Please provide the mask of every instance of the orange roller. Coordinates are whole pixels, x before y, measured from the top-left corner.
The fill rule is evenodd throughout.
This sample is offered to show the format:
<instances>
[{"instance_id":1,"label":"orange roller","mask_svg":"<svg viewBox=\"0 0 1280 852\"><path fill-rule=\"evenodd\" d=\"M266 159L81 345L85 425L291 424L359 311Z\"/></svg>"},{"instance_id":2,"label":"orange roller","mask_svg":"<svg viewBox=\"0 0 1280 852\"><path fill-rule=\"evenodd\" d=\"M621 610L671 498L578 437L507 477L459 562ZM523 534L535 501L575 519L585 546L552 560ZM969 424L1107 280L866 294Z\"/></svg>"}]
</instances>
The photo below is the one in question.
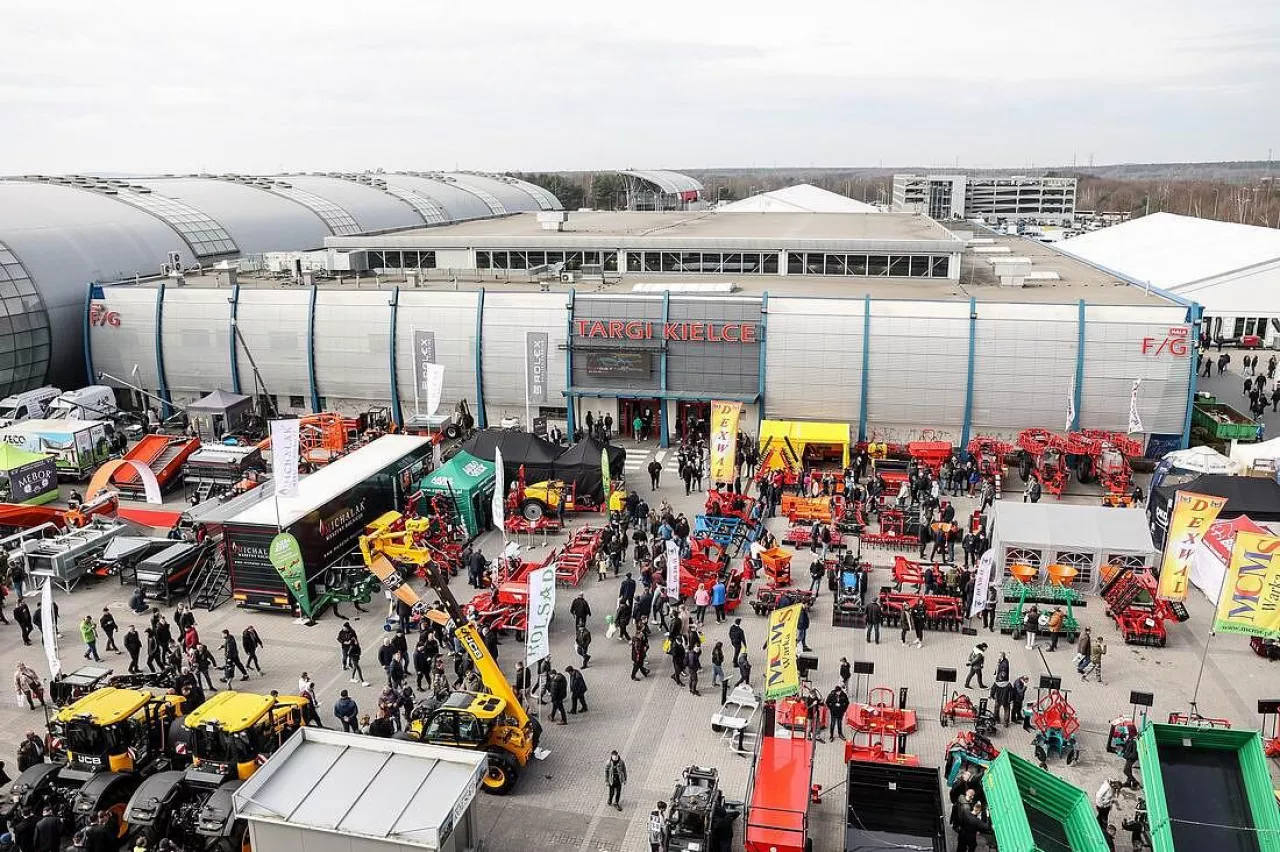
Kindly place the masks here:
<instances>
[{"instance_id":1,"label":"orange roller","mask_svg":"<svg viewBox=\"0 0 1280 852\"><path fill-rule=\"evenodd\" d=\"M1038 572L1035 567L1024 563L1016 563L1006 567L1008 571L1016 579L1020 582L1027 584L1036 577Z\"/></svg>"}]
</instances>

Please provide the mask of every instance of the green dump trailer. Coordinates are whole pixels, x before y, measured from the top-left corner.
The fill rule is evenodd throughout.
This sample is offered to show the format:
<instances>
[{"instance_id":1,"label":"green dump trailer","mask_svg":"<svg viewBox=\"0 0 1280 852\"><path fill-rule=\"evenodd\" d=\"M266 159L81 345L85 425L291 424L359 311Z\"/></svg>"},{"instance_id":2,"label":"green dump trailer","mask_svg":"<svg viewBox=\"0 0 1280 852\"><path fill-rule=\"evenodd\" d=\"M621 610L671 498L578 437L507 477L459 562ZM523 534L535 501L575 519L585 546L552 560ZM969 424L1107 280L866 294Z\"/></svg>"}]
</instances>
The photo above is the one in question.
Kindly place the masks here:
<instances>
[{"instance_id":1,"label":"green dump trailer","mask_svg":"<svg viewBox=\"0 0 1280 852\"><path fill-rule=\"evenodd\" d=\"M1154 723L1147 726L1139 739L1139 763L1147 805L1152 852L1280 852L1280 819L1260 735L1255 731L1171 725Z\"/></svg>"},{"instance_id":2,"label":"green dump trailer","mask_svg":"<svg viewBox=\"0 0 1280 852\"><path fill-rule=\"evenodd\" d=\"M1006 750L992 762L982 779L993 831L1000 852L1108 852L1108 846L1088 797L1083 791Z\"/></svg>"}]
</instances>

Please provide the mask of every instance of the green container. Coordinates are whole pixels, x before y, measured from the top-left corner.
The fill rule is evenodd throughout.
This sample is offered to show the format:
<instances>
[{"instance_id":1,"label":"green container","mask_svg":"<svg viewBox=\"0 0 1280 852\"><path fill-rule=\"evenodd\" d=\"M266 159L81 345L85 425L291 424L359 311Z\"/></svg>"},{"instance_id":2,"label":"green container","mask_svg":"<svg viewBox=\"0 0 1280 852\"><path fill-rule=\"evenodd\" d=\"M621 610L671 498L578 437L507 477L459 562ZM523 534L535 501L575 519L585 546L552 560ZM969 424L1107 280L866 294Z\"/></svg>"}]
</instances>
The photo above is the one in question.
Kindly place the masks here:
<instances>
[{"instance_id":1,"label":"green container","mask_svg":"<svg viewBox=\"0 0 1280 852\"><path fill-rule=\"evenodd\" d=\"M993 830L1000 852L1107 852L1108 846L1088 797L1083 791L1006 750L992 763L983 779Z\"/></svg>"},{"instance_id":2,"label":"green container","mask_svg":"<svg viewBox=\"0 0 1280 852\"><path fill-rule=\"evenodd\" d=\"M1204 429L1215 439L1224 441L1233 440L1253 441L1257 439L1257 427L1254 421L1224 403L1206 403L1200 402L1193 407L1192 424Z\"/></svg>"},{"instance_id":3,"label":"green container","mask_svg":"<svg viewBox=\"0 0 1280 852\"><path fill-rule=\"evenodd\" d=\"M1154 724L1147 725L1139 740L1139 764L1146 796L1153 852L1280 852L1280 819L1260 735L1255 731Z\"/></svg>"}]
</instances>

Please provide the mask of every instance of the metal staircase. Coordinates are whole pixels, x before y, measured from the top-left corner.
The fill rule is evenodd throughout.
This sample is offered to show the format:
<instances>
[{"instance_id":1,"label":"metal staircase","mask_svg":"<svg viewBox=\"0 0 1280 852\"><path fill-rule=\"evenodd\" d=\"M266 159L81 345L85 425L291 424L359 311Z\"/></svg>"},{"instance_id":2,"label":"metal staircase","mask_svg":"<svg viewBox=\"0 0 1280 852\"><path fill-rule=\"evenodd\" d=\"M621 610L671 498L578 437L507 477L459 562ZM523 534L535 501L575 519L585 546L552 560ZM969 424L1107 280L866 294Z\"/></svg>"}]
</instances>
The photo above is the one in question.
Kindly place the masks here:
<instances>
[{"instance_id":1,"label":"metal staircase","mask_svg":"<svg viewBox=\"0 0 1280 852\"><path fill-rule=\"evenodd\" d=\"M188 605L193 608L202 607L211 611L232 598L230 576L224 559L220 540L206 542L206 549L193 570L193 579L188 585Z\"/></svg>"}]
</instances>

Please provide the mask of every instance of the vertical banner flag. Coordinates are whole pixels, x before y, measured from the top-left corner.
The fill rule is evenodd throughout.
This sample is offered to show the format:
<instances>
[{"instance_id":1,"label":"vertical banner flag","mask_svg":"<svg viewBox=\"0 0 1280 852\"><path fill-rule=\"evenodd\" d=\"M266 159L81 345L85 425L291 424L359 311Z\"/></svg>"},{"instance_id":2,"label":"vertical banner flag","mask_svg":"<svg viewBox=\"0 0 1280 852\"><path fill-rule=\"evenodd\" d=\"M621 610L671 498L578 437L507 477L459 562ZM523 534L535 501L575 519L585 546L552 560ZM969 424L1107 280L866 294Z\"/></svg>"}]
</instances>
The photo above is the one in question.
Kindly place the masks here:
<instances>
[{"instance_id":1,"label":"vertical banner flag","mask_svg":"<svg viewBox=\"0 0 1280 852\"><path fill-rule=\"evenodd\" d=\"M51 577L46 579L42 588L40 609L41 617L41 633L51 681L59 677L62 669L58 652L56 618L54 614L53 589L53 581Z\"/></svg>"},{"instance_id":2,"label":"vertical banner flag","mask_svg":"<svg viewBox=\"0 0 1280 852\"><path fill-rule=\"evenodd\" d=\"M1138 379L1133 382L1130 401L1128 431L1129 434L1140 433L1144 431L1143 425L1138 410L1138 391L1142 380Z\"/></svg>"},{"instance_id":3,"label":"vertical banner flag","mask_svg":"<svg viewBox=\"0 0 1280 852\"><path fill-rule=\"evenodd\" d=\"M801 604L793 604L773 611L770 615L766 645L765 682L765 701L774 700L798 694L800 685L797 661L798 622Z\"/></svg>"},{"instance_id":4,"label":"vertical banner flag","mask_svg":"<svg viewBox=\"0 0 1280 852\"><path fill-rule=\"evenodd\" d=\"M547 386L549 335L545 332L526 332L526 377L527 401L533 403L547 403Z\"/></svg>"},{"instance_id":5,"label":"vertical banner flag","mask_svg":"<svg viewBox=\"0 0 1280 852\"><path fill-rule=\"evenodd\" d=\"M299 543L293 535L288 533L280 533L274 537L269 546L269 559L295 599L303 616L308 619L312 618L314 613L307 583L304 560Z\"/></svg>"},{"instance_id":6,"label":"vertical banner flag","mask_svg":"<svg viewBox=\"0 0 1280 852\"><path fill-rule=\"evenodd\" d=\"M1280 537L1243 531L1237 534L1217 608L1214 626L1216 631L1267 638L1280 638Z\"/></svg>"},{"instance_id":7,"label":"vertical banner flag","mask_svg":"<svg viewBox=\"0 0 1280 852\"><path fill-rule=\"evenodd\" d=\"M299 440L299 419L293 418L272 420L270 426L272 461L272 473L274 481L276 497L295 497L298 493L300 449Z\"/></svg>"},{"instance_id":8,"label":"vertical banner flag","mask_svg":"<svg viewBox=\"0 0 1280 852\"><path fill-rule=\"evenodd\" d=\"M601 468L604 491L604 513L607 519L610 513L611 483L611 475L607 446L601 450Z\"/></svg>"},{"instance_id":9,"label":"vertical banner flag","mask_svg":"<svg viewBox=\"0 0 1280 852\"><path fill-rule=\"evenodd\" d=\"M1195 552L1198 544L1214 522L1226 502L1226 498L1190 492L1178 491L1170 518L1164 554L1162 558L1158 592L1160 598L1172 601L1185 601L1188 594L1189 579Z\"/></svg>"},{"instance_id":10,"label":"vertical banner flag","mask_svg":"<svg viewBox=\"0 0 1280 852\"><path fill-rule=\"evenodd\" d=\"M980 613L984 608L994 569L995 555L994 548L989 548L981 557L975 574L972 598L968 617L972 617Z\"/></svg>"},{"instance_id":11,"label":"vertical banner flag","mask_svg":"<svg viewBox=\"0 0 1280 852\"><path fill-rule=\"evenodd\" d=\"M507 534L505 526L505 480L504 467L500 448L495 448L495 483L491 506L493 522L502 533L505 541Z\"/></svg>"},{"instance_id":12,"label":"vertical banner flag","mask_svg":"<svg viewBox=\"0 0 1280 852\"><path fill-rule=\"evenodd\" d=\"M736 469L736 453L738 428L742 407L740 403L713 401L711 405L710 454L710 475L713 484L724 484L733 482Z\"/></svg>"},{"instance_id":13,"label":"vertical banner flag","mask_svg":"<svg viewBox=\"0 0 1280 852\"><path fill-rule=\"evenodd\" d=\"M536 671L536 663L550 656L549 628L556 601L555 563L553 562L533 572L528 576L529 590L527 621L526 664L530 671Z\"/></svg>"},{"instance_id":14,"label":"vertical banner flag","mask_svg":"<svg viewBox=\"0 0 1280 852\"><path fill-rule=\"evenodd\" d=\"M1073 377L1069 386L1067 401L1065 431L1071 431L1075 422L1076 415L1074 395L1075 397L1075 381Z\"/></svg>"},{"instance_id":15,"label":"vertical banner flag","mask_svg":"<svg viewBox=\"0 0 1280 852\"><path fill-rule=\"evenodd\" d=\"M425 380L426 402L426 417L432 417L437 412L441 399L445 369L443 365L434 363L425 363L423 367Z\"/></svg>"},{"instance_id":16,"label":"vertical banner flag","mask_svg":"<svg viewBox=\"0 0 1280 852\"><path fill-rule=\"evenodd\" d=\"M430 330L413 329L413 354L415 398L419 395L426 396L428 391L427 365L437 363L435 332Z\"/></svg>"},{"instance_id":17,"label":"vertical banner flag","mask_svg":"<svg viewBox=\"0 0 1280 852\"><path fill-rule=\"evenodd\" d=\"M669 600L674 604L680 597L680 556L679 547L674 540L667 540L666 545L666 589Z\"/></svg>"}]
</instances>

